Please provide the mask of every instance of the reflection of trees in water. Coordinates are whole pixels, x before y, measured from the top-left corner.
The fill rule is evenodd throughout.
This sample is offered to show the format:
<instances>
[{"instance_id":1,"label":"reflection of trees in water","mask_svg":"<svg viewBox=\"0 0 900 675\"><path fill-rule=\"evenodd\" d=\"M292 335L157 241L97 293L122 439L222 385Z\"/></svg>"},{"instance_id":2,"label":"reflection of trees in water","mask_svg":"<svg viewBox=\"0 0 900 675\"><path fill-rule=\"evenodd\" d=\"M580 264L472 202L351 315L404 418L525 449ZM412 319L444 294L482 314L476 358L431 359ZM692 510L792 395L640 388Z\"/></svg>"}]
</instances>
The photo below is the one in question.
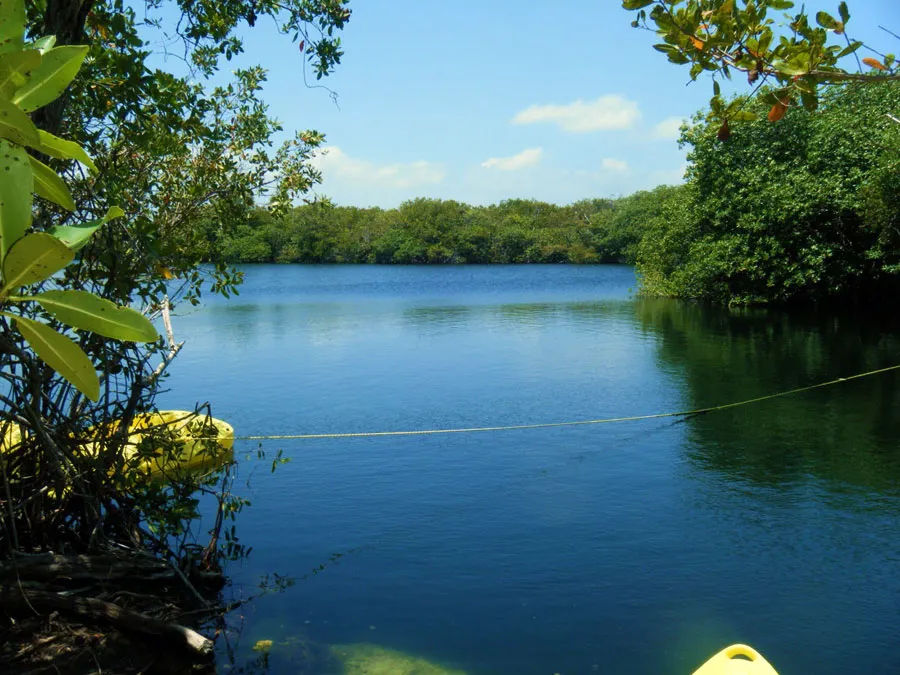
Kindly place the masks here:
<instances>
[{"instance_id":1,"label":"reflection of trees in water","mask_svg":"<svg viewBox=\"0 0 900 675\"><path fill-rule=\"evenodd\" d=\"M644 299L634 305L641 328L659 337L659 359L665 368L677 371L683 380L687 406L696 408L749 399L900 363L900 334L895 321L850 313L805 313L766 309L726 309L668 300ZM690 457L700 465L746 479L773 484L803 480L808 474L827 481L835 487L842 483L885 491L900 487L900 429L898 373L892 372L708 415L690 420Z\"/></svg>"}]
</instances>

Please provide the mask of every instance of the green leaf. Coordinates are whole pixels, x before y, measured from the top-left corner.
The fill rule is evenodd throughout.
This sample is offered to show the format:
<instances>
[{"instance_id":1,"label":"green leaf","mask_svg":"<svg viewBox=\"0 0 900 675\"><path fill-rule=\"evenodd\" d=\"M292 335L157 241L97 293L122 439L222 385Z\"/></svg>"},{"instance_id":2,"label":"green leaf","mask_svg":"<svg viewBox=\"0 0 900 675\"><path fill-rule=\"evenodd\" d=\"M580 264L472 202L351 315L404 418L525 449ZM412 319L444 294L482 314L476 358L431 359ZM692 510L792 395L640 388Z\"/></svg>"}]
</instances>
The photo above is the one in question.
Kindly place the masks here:
<instances>
[{"instance_id":1,"label":"green leaf","mask_svg":"<svg viewBox=\"0 0 900 675\"><path fill-rule=\"evenodd\" d=\"M684 64L690 62L690 59L677 47L667 44L655 44L653 48L667 55L669 61L678 64Z\"/></svg>"},{"instance_id":2,"label":"green leaf","mask_svg":"<svg viewBox=\"0 0 900 675\"><path fill-rule=\"evenodd\" d=\"M26 83L17 91L13 101L26 112L30 112L51 102L60 96L77 74L88 51L88 46L64 46L51 49L44 54L40 66L34 70Z\"/></svg>"},{"instance_id":3,"label":"green leaf","mask_svg":"<svg viewBox=\"0 0 900 675\"><path fill-rule=\"evenodd\" d=\"M773 63L774 68L778 74L788 77L792 77L796 75L801 75L805 74L809 71L808 66L802 65L793 65L782 61Z\"/></svg>"},{"instance_id":4,"label":"green leaf","mask_svg":"<svg viewBox=\"0 0 900 675\"><path fill-rule=\"evenodd\" d=\"M637 10L642 9L654 3L655 0L623 0L622 7L627 10Z\"/></svg>"},{"instance_id":5,"label":"green leaf","mask_svg":"<svg viewBox=\"0 0 900 675\"><path fill-rule=\"evenodd\" d=\"M74 257L74 253L60 241L51 235L43 233L31 233L17 241L9 251L3 263L4 288L10 289L45 280L70 263Z\"/></svg>"},{"instance_id":6,"label":"green leaf","mask_svg":"<svg viewBox=\"0 0 900 675\"><path fill-rule=\"evenodd\" d=\"M4 138L19 145L33 146L39 143L38 130L27 115L17 106L0 96L0 138Z\"/></svg>"},{"instance_id":7,"label":"green leaf","mask_svg":"<svg viewBox=\"0 0 900 675\"><path fill-rule=\"evenodd\" d=\"M34 190L36 194L70 211L74 211L76 207L68 187L62 179L49 167L33 157L29 156L34 178Z\"/></svg>"},{"instance_id":8,"label":"green leaf","mask_svg":"<svg viewBox=\"0 0 900 675\"><path fill-rule=\"evenodd\" d=\"M96 401L99 397L99 380L94 367L89 358L78 344L45 324L19 316L3 313L15 321L16 327L32 348L37 356L57 372L91 400Z\"/></svg>"},{"instance_id":9,"label":"green leaf","mask_svg":"<svg viewBox=\"0 0 900 675\"><path fill-rule=\"evenodd\" d=\"M849 55L853 53L863 46L863 42L855 41L850 44L839 53L838 52L837 58L839 59L845 56Z\"/></svg>"},{"instance_id":10,"label":"green leaf","mask_svg":"<svg viewBox=\"0 0 900 675\"><path fill-rule=\"evenodd\" d=\"M846 1L845 3L843 0L839 5L839 13L841 20L845 25L849 20L850 16Z\"/></svg>"},{"instance_id":11,"label":"green leaf","mask_svg":"<svg viewBox=\"0 0 900 675\"><path fill-rule=\"evenodd\" d=\"M32 49L38 50L41 54L45 53L54 47L56 42L56 36L50 35L36 40L28 45Z\"/></svg>"},{"instance_id":12,"label":"green leaf","mask_svg":"<svg viewBox=\"0 0 900 675\"><path fill-rule=\"evenodd\" d=\"M0 138L0 213L0 264L14 242L21 238L32 222L32 208L33 176L27 153L24 149Z\"/></svg>"},{"instance_id":13,"label":"green leaf","mask_svg":"<svg viewBox=\"0 0 900 675\"><path fill-rule=\"evenodd\" d=\"M0 96L11 99L15 91L25 83L32 70L40 65L41 59L40 51L32 50L26 50L0 54Z\"/></svg>"},{"instance_id":14,"label":"green leaf","mask_svg":"<svg viewBox=\"0 0 900 675\"><path fill-rule=\"evenodd\" d=\"M107 213L103 218L79 225L71 226L55 226L48 229L48 233L57 238L73 251L77 251L87 243L96 230L106 223L113 219L123 216L124 212L121 208L113 206L109 209Z\"/></svg>"},{"instance_id":15,"label":"green leaf","mask_svg":"<svg viewBox=\"0 0 900 675\"><path fill-rule=\"evenodd\" d=\"M75 328L89 331L113 339L134 342L152 342L159 338L159 334L147 317L133 309L122 307L86 291L74 290L51 290L31 297L59 321Z\"/></svg>"},{"instance_id":16,"label":"green leaf","mask_svg":"<svg viewBox=\"0 0 900 675\"><path fill-rule=\"evenodd\" d=\"M84 149L78 143L60 138L42 130L38 130L39 140L39 146L37 149L47 155L59 159L73 159L78 161L86 166L93 172L97 171L96 165Z\"/></svg>"},{"instance_id":17,"label":"green leaf","mask_svg":"<svg viewBox=\"0 0 900 675\"><path fill-rule=\"evenodd\" d=\"M0 54L20 50L24 42L25 20L26 16L24 0L3 0L0 4Z\"/></svg>"},{"instance_id":18,"label":"green leaf","mask_svg":"<svg viewBox=\"0 0 900 675\"><path fill-rule=\"evenodd\" d=\"M823 11L819 11L816 15L816 21L820 26L824 28L833 30L838 27L838 22L828 13Z\"/></svg>"}]
</instances>

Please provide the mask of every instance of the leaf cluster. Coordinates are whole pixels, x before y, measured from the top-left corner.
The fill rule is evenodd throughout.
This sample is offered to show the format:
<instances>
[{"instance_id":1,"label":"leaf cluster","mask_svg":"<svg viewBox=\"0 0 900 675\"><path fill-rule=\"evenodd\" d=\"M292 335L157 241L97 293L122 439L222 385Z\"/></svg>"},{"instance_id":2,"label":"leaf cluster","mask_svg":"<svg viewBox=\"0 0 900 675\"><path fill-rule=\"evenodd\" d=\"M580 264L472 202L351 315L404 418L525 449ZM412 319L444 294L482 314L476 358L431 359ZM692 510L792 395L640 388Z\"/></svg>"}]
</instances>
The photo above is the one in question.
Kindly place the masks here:
<instances>
[{"instance_id":1,"label":"leaf cluster","mask_svg":"<svg viewBox=\"0 0 900 675\"><path fill-rule=\"evenodd\" d=\"M47 324L6 308L34 302L60 324L120 340L148 342L159 338L154 326L140 313L81 290L46 290L36 293L28 292L27 287L46 282L72 262L78 249L107 221L124 213L118 208L110 209L102 219L86 224L49 229L47 233L30 232L34 194L70 211L76 208L68 186L53 170L28 151L62 159L77 160L96 171L93 161L79 145L37 129L28 114L56 100L74 79L87 53L87 47L54 47L53 36L25 44L24 2L11 0L0 5L0 73L4 74L0 87L0 167L5 179L0 184L0 315L13 320L17 328L37 355L93 401L99 397L100 383L90 359L76 342Z\"/></svg>"},{"instance_id":2,"label":"leaf cluster","mask_svg":"<svg viewBox=\"0 0 900 675\"><path fill-rule=\"evenodd\" d=\"M653 30L663 41L655 46L671 63L689 65L692 81L704 74L712 76L713 96L710 101L710 116L718 121L720 139L727 139L730 132L729 122L751 121L760 113L747 107L743 98L727 102L723 98L717 78L745 77L754 94L766 87L762 95L768 106L767 118L771 121L780 120L790 106L801 106L809 111L818 108L822 87L847 82L875 83L900 78L896 56L887 53L881 60L870 56L855 62L859 66L854 72L844 68L845 58L856 54L865 44L848 36L848 24L851 17L847 2L839 2L835 15L820 10L814 17L802 5L798 10L790 0L623 0L623 8L637 12L632 26Z\"/></svg>"}]
</instances>

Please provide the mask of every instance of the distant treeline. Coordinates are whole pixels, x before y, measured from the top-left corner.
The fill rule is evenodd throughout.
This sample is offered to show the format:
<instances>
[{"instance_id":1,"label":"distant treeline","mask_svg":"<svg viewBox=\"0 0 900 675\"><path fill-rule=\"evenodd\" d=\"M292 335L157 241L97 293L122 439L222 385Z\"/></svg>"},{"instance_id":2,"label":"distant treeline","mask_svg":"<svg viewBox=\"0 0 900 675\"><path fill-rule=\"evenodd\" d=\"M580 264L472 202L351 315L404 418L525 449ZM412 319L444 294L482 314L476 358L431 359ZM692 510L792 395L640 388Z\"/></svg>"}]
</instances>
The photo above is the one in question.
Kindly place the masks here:
<instances>
[{"instance_id":1,"label":"distant treeline","mask_svg":"<svg viewBox=\"0 0 900 675\"><path fill-rule=\"evenodd\" d=\"M313 204L296 208L279 221L264 210L255 211L250 220L223 230L208 222L208 237L217 255L230 262L433 264L466 263L636 263L642 294L700 299L732 305L778 302L838 300L883 302L900 291L900 123L895 122L900 106L900 83L888 82L879 85L835 87L824 95L816 112L794 107L778 122L767 121L768 103L743 100L744 114L755 113L758 120L734 125L727 140L720 139L720 125L701 112L682 130L681 143L689 150L685 184L614 199L588 199L564 207L531 200L511 200L485 207L433 199L417 199L388 210Z\"/></svg>"},{"instance_id":2,"label":"distant treeline","mask_svg":"<svg viewBox=\"0 0 900 675\"><path fill-rule=\"evenodd\" d=\"M221 249L226 262L428 264L546 263L633 263L646 223L654 218L669 194L680 188L660 187L650 192L640 192L624 198L584 200L564 207L532 200L508 200L492 206L472 206L450 200L416 198L393 209L344 207L313 203L295 208L282 220L261 209L254 212L249 222L227 235Z\"/></svg>"}]
</instances>

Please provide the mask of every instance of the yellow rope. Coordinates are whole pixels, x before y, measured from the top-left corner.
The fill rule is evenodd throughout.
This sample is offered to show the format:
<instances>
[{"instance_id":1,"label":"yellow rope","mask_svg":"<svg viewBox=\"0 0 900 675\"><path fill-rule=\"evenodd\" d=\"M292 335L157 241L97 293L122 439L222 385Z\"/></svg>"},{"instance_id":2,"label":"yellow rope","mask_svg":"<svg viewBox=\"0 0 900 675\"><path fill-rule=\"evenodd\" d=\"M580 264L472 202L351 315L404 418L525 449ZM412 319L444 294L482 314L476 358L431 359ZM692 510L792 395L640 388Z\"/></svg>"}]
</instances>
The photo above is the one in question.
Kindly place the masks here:
<instances>
[{"instance_id":1,"label":"yellow rope","mask_svg":"<svg viewBox=\"0 0 900 675\"><path fill-rule=\"evenodd\" d=\"M351 438L393 436L408 436L503 431L577 426L592 425L673 417L685 417L733 408L791 395L844 382L900 369L900 364L850 376L751 399L710 407L693 410L633 416L562 422L501 426L420 430L313 434L264 435L234 436L235 440L285 440Z\"/></svg>"}]
</instances>

